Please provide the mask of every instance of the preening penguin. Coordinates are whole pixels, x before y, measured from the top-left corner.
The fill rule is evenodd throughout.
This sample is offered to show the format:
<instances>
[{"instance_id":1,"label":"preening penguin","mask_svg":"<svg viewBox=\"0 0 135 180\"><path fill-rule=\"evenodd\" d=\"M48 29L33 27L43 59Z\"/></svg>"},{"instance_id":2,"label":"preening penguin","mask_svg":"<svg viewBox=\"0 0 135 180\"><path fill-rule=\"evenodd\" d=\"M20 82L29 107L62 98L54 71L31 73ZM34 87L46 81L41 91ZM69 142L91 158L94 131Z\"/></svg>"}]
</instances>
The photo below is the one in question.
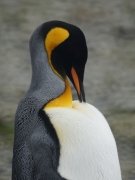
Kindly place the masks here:
<instances>
[{"instance_id":1,"label":"preening penguin","mask_svg":"<svg viewBox=\"0 0 135 180\"><path fill-rule=\"evenodd\" d=\"M71 180L121 180L121 174L116 145L114 138L106 120L100 112L93 106L85 102L85 94L83 84L84 69L87 58L87 48L85 38L81 30L76 26L60 21L50 21L39 26L33 33L30 40L30 47L32 70L32 78L30 86L27 92L21 101L16 112L15 123L15 131L12 168L12 180L60 180L64 179ZM72 101L72 94L67 76L69 77L77 92L79 101Z\"/></svg>"}]
</instances>

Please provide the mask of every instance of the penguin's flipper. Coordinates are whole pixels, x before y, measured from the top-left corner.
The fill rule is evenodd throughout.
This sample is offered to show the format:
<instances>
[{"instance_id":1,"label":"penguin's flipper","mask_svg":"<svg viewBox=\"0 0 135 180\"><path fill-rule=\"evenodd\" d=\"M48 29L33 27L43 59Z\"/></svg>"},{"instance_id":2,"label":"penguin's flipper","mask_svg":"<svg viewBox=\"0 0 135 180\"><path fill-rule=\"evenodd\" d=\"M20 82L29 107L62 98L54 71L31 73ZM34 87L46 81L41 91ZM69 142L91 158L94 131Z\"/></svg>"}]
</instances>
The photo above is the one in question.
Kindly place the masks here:
<instances>
[{"instance_id":1,"label":"penguin's flipper","mask_svg":"<svg viewBox=\"0 0 135 180\"><path fill-rule=\"evenodd\" d=\"M34 167L33 172L34 180L40 179L41 180L67 180L63 178L62 178L57 171L58 170L53 168L52 156L52 152L50 151L50 147L45 144L43 140L43 142L41 142L41 138L45 139L44 138L41 134L39 138L37 137L34 143L33 142L33 146L34 158L33 156L34 163ZM34 136L36 135L35 133Z\"/></svg>"},{"instance_id":2,"label":"penguin's flipper","mask_svg":"<svg viewBox=\"0 0 135 180\"><path fill-rule=\"evenodd\" d=\"M66 180L57 172L59 159L59 143L52 125L51 124L48 117L43 110L40 110L39 113L33 114L33 117L31 113L30 117L26 118L27 126L26 125L24 129L24 123L21 123L23 119L21 115L19 110L17 113L16 120L17 131L18 130L15 136L15 140L13 157L12 166L12 180L25 180L23 179L30 180ZM29 126L29 123L32 118L33 124ZM28 107L27 110L31 110ZM18 113L20 116L18 117Z\"/></svg>"},{"instance_id":3,"label":"penguin's flipper","mask_svg":"<svg viewBox=\"0 0 135 180\"><path fill-rule=\"evenodd\" d=\"M20 148L18 148L14 147L14 151L12 163L12 180L20 180L27 179L31 180L32 178L32 166L33 166L32 162L32 158L28 143L29 142L25 142L25 144L24 142ZM21 139L17 138L16 137L17 141L21 141L19 140Z\"/></svg>"},{"instance_id":4,"label":"penguin's flipper","mask_svg":"<svg viewBox=\"0 0 135 180\"><path fill-rule=\"evenodd\" d=\"M65 178L61 177L59 173L57 172L58 160L56 157L58 157L59 151L59 146L58 144L56 145L53 140L53 135L51 134L55 133L53 128L49 121L48 122L49 118L46 115L42 110L40 110L39 115L39 124L32 135L31 140L32 151L33 159L33 174L34 180L40 179L41 180L66 180ZM47 123L47 127L49 127L46 132L42 123Z\"/></svg>"}]
</instances>

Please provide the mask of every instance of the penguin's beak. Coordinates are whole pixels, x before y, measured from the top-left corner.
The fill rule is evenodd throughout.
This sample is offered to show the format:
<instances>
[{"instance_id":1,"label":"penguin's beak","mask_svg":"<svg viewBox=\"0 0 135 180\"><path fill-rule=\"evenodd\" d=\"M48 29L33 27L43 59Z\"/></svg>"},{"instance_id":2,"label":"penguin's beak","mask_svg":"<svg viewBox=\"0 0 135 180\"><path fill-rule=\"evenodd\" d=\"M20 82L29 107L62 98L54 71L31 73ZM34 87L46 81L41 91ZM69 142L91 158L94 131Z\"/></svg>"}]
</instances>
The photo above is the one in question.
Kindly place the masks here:
<instances>
[{"instance_id":1,"label":"penguin's beak","mask_svg":"<svg viewBox=\"0 0 135 180\"><path fill-rule=\"evenodd\" d=\"M80 102L86 102L85 98L85 94L84 89L83 82L80 81L78 76L74 68L72 66L71 70L71 74L73 81L73 83L77 92L78 98Z\"/></svg>"}]
</instances>

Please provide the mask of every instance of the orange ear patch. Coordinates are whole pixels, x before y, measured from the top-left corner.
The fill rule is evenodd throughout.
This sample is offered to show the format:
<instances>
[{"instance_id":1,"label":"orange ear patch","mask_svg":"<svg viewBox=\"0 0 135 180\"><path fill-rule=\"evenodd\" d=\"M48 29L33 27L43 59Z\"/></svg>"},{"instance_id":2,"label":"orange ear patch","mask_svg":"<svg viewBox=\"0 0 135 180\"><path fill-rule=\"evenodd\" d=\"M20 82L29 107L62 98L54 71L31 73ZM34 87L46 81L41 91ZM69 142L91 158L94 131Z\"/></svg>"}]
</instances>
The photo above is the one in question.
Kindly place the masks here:
<instances>
[{"instance_id":1,"label":"orange ear patch","mask_svg":"<svg viewBox=\"0 0 135 180\"><path fill-rule=\"evenodd\" d=\"M49 56L49 59L52 52L52 50L60 44L69 37L69 32L65 29L58 27L51 29L48 33L45 40L45 45L47 52Z\"/></svg>"},{"instance_id":2,"label":"orange ear patch","mask_svg":"<svg viewBox=\"0 0 135 180\"><path fill-rule=\"evenodd\" d=\"M60 44L69 37L69 32L65 29L58 27L51 29L48 33L45 40L45 47L48 55L48 59L50 66L55 74L56 74L63 79L62 77L54 68L51 61L51 56L52 50Z\"/></svg>"}]
</instances>

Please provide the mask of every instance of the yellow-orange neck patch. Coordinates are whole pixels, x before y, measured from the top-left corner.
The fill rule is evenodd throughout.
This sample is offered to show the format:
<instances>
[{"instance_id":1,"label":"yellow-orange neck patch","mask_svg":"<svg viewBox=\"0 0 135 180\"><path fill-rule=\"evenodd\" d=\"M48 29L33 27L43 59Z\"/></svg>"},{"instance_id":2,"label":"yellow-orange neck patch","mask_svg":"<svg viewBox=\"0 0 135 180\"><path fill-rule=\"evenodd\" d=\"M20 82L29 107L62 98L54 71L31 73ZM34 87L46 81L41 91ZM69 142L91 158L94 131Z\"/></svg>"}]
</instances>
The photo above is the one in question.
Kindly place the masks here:
<instances>
[{"instance_id":1,"label":"yellow-orange neck patch","mask_svg":"<svg viewBox=\"0 0 135 180\"><path fill-rule=\"evenodd\" d=\"M45 46L48 56L48 60L51 67L54 73L60 77L65 83L65 91L58 97L50 101L44 108L44 109L48 108L57 107L72 107L72 94L70 86L67 78L65 79L55 70L52 64L51 60L51 56L53 49L63 42L64 41L69 37L69 32L65 29L58 27L51 29L48 33L45 40Z\"/></svg>"},{"instance_id":2,"label":"yellow-orange neck patch","mask_svg":"<svg viewBox=\"0 0 135 180\"><path fill-rule=\"evenodd\" d=\"M44 109L48 108L57 107L67 107L71 108L72 106L72 94L71 89L67 78L66 81L66 85L65 83L66 87L64 93L62 94L58 97L49 102L44 108Z\"/></svg>"}]
</instances>

